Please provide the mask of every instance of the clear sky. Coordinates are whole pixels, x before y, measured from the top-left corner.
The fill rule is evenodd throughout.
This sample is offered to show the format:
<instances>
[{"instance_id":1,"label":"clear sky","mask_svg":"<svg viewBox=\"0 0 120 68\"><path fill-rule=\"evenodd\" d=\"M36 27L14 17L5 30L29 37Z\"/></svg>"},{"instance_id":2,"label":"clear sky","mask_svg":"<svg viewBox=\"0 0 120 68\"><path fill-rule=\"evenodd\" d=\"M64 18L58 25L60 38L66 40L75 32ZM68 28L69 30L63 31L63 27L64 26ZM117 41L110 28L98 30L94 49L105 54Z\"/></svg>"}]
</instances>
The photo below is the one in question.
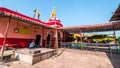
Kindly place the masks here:
<instances>
[{"instance_id":1,"label":"clear sky","mask_svg":"<svg viewBox=\"0 0 120 68\"><path fill-rule=\"evenodd\" d=\"M110 17L112 16L112 12L114 12L117 8L120 3L120 0L0 0L0 6L5 7L12 10L16 11L16 10L21 13L31 17L33 17L33 11L35 8L39 9L41 14L40 19L43 21L47 22L49 19L52 9L53 6L57 7L56 8L57 18L59 18L60 19L62 24L65 26L75 26L84 25L93 24L104 23L109 22Z\"/></svg>"}]
</instances>

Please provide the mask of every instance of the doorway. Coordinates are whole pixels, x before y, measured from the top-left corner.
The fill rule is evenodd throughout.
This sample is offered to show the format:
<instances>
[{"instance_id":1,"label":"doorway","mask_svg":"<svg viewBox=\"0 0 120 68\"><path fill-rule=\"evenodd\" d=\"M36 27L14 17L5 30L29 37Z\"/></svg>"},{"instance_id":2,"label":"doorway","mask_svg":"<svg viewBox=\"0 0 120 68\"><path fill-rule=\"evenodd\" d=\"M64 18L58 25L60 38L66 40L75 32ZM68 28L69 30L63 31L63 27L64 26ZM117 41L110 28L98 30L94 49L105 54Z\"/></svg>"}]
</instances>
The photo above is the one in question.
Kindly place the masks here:
<instances>
[{"instance_id":1,"label":"doorway","mask_svg":"<svg viewBox=\"0 0 120 68\"><path fill-rule=\"evenodd\" d=\"M37 34L36 37L36 43L35 41L36 47L42 46L41 45L41 35Z\"/></svg>"}]
</instances>

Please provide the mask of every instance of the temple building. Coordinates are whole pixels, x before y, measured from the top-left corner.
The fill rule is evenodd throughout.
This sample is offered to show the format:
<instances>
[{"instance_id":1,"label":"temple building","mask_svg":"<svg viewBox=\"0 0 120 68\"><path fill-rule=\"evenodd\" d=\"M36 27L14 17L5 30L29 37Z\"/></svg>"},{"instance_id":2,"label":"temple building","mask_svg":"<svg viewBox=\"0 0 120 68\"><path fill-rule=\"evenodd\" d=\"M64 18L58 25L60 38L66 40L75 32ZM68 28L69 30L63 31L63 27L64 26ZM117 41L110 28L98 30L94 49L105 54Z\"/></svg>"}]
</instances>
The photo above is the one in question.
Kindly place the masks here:
<instances>
[{"instance_id":1,"label":"temple building","mask_svg":"<svg viewBox=\"0 0 120 68\"><path fill-rule=\"evenodd\" d=\"M2 45L15 45L10 47L17 47L22 48L29 47L30 40L35 40L36 47L47 47L56 48L57 46L56 47L57 40L60 41L61 41L62 37L62 33L61 30L58 30L56 29L64 26L62 25L60 20L57 18L56 17L56 12L55 7L53 8L50 18L48 22L44 22L38 19L33 18L22 14L12 10L2 7L0 7L0 47L1 49ZM59 35L58 37L57 39L57 35Z\"/></svg>"}]
</instances>

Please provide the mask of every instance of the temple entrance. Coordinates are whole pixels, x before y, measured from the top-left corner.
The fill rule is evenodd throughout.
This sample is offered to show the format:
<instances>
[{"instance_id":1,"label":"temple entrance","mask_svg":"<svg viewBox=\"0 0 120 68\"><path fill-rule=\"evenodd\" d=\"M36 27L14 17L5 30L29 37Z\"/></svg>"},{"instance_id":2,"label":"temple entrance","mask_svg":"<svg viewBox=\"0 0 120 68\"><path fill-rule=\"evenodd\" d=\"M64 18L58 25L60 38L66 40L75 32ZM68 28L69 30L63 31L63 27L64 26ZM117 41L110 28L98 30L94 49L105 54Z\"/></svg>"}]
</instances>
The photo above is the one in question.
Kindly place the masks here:
<instances>
[{"instance_id":1,"label":"temple entrance","mask_svg":"<svg viewBox=\"0 0 120 68\"><path fill-rule=\"evenodd\" d=\"M54 34L51 30L47 36L46 47L49 48L54 48Z\"/></svg>"},{"instance_id":2,"label":"temple entrance","mask_svg":"<svg viewBox=\"0 0 120 68\"><path fill-rule=\"evenodd\" d=\"M36 37L36 43L35 41L36 47L42 46L41 45L41 35L37 34Z\"/></svg>"}]
</instances>

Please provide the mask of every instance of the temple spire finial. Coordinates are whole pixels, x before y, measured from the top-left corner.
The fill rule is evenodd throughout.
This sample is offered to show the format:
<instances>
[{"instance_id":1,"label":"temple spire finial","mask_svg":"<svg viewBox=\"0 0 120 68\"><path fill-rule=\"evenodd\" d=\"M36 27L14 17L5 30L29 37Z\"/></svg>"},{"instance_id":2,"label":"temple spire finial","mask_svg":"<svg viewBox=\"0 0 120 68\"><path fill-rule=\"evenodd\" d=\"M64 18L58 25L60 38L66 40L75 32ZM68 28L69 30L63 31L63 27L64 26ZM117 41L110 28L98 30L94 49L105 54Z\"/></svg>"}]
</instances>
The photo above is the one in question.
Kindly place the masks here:
<instances>
[{"instance_id":1,"label":"temple spire finial","mask_svg":"<svg viewBox=\"0 0 120 68\"><path fill-rule=\"evenodd\" d=\"M52 10L52 12L50 18L52 17L56 17L56 10L55 5Z\"/></svg>"}]
</instances>

